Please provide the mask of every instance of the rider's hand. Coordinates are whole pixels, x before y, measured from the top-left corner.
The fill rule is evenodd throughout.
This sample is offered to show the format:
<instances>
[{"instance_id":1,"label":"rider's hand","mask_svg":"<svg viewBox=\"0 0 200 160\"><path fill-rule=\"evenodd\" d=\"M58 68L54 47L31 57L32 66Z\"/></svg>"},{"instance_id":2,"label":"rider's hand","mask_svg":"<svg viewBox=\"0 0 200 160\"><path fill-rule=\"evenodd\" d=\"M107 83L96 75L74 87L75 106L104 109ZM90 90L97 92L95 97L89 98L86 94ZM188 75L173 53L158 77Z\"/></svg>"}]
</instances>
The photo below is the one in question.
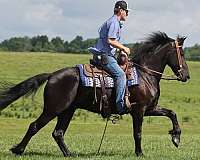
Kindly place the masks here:
<instances>
[{"instance_id":1,"label":"rider's hand","mask_svg":"<svg viewBox=\"0 0 200 160\"><path fill-rule=\"evenodd\" d=\"M128 47L124 47L123 49L123 53L124 52L128 55L126 56L130 55L130 49Z\"/></svg>"},{"instance_id":2,"label":"rider's hand","mask_svg":"<svg viewBox=\"0 0 200 160\"><path fill-rule=\"evenodd\" d=\"M125 51L121 51L120 54L121 55L125 56L127 59L128 57L127 53L123 52Z\"/></svg>"}]
</instances>

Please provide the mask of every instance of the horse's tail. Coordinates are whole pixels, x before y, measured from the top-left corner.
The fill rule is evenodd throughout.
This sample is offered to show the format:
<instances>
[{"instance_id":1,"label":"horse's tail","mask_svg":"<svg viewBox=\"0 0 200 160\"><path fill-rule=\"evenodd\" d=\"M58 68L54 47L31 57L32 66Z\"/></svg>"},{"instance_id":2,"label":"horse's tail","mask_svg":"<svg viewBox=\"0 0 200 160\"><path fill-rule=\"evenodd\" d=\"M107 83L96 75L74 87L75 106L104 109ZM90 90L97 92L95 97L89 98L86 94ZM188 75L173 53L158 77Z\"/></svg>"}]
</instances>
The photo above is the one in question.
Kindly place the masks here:
<instances>
[{"instance_id":1,"label":"horse's tail","mask_svg":"<svg viewBox=\"0 0 200 160\"><path fill-rule=\"evenodd\" d=\"M30 78L16 85L11 85L13 86L7 85L5 84L1 86L0 91L0 111L6 108L7 106L21 97L26 95L27 96L32 95L30 94L36 93L40 86L46 82L50 76L52 74L47 73L43 73Z\"/></svg>"}]
</instances>

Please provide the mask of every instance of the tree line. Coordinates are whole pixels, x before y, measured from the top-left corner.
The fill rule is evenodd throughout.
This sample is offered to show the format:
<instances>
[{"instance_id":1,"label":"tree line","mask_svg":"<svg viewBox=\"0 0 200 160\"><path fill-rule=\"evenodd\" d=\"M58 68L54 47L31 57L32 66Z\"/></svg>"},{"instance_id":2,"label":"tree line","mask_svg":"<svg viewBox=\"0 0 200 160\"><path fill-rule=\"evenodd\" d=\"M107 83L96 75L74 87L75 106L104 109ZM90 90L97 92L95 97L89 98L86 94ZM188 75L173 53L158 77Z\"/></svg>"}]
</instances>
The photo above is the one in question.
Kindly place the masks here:
<instances>
[{"instance_id":1,"label":"tree line","mask_svg":"<svg viewBox=\"0 0 200 160\"><path fill-rule=\"evenodd\" d=\"M31 38L26 36L24 37L14 37L7 40L2 41L0 44L0 50L5 51L26 52L48 52L69 53L88 53L88 48L92 46L94 46L97 41L97 39L89 39L83 40L83 36L76 36L72 41L68 42L69 41L65 41L60 37L56 37L51 39L51 40L45 35L39 35ZM193 46L184 48L185 54L185 56L187 60L200 61L200 44L196 44ZM137 42L137 43L124 44L127 46L134 49L138 48L141 44Z\"/></svg>"},{"instance_id":2,"label":"tree line","mask_svg":"<svg viewBox=\"0 0 200 160\"><path fill-rule=\"evenodd\" d=\"M52 38L50 41L48 37L49 36L43 35L39 36L37 36L30 38L26 36L27 37L15 37L11 38L0 43L0 50L5 51L27 52L49 52L68 53L84 53L88 52L87 49L92 46L96 43L97 39L91 39L83 40L82 36L76 36L71 42L65 41L59 37Z\"/></svg>"},{"instance_id":3,"label":"tree line","mask_svg":"<svg viewBox=\"0 0 200 160\"><path fill-rule=\"evenodd\" d=\"M185 57L187 60L196 61L200 61L200 44L195 44L194 46L190 47L188 47L184 48Z\"/></svg>"}]
</instances>

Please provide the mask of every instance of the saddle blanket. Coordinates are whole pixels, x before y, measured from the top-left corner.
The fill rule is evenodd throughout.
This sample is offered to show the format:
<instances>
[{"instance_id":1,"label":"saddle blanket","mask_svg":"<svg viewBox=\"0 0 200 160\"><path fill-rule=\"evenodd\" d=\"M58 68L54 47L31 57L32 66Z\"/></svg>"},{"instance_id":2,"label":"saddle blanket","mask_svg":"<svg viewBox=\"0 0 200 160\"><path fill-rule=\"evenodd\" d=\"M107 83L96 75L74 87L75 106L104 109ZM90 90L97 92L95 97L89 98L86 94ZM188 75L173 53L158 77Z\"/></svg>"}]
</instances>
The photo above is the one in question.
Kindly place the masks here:
<instances>
[{"instance_id":1,"label":"saddle blanket","mask_svg":"<svg viewBox=\"0 0 200 160\"><path fill-rule=\"evenodd\" d=\"M76 66L79 68L81 82L83 86L90 87L94 87L94 82L93 82L95 79L96 87L100 88L101 87L101 83L99 77L94 77L96 78L86 76L84 72L84 69L83 64L80 64ZM138 85L139 83L137 71L135 67L133 69L132 78L128 80L127 81L127 85L129 86ZM113 78L109 77L111 76L102 77L104 78L105 87L108 88L114 88L114 82Z\"/></svg>"}]
</instances>

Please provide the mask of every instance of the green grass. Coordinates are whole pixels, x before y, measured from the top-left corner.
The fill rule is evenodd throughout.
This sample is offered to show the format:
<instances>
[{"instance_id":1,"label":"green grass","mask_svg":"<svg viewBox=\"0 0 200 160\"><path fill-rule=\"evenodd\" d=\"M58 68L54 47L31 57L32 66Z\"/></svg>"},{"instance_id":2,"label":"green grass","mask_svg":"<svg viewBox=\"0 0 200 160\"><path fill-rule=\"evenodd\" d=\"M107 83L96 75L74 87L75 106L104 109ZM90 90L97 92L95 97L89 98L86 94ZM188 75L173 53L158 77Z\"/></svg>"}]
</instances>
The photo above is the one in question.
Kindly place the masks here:
<instances>
[{"instance_id":1,"label":"green grass","mask_svg":"<svg viewBox=\"0 0 200 160\"><path fill-rule=\"evenodd\" d=\"M14 156L9 150L13 145L18 143L24 135L27 127L32 120L0 118L0 124L1 128L0 133L0 159L5 160L5 159L12 160L16 159L25 160L36 159L40 160L51 159L70 159L81 160L92 159L90 160L99 159L119 160L122 159L137 159L134 153L134 148L132 134L132 128L131 124L124 121L121 121L116 125L109 123L105 138L101 150L100 155L96 155L99 146L100 140L104 126L103 122L82 123L79 121L73 121L70 126L65 136L65 140L68 144L69 148L75 156L71 158L64 158L61 152L51 136L51 133L55 125L55 121L52 122L38 133L30 142L23 156ZM149 160L159 160L163 159L170 160L190 160L188 159L198 160L200 156L199 152L200 148L199 144L200 142L200 128L191 131L187 126L182 126L183 132L180 146L178 149L174 147L171 141L171 137L167 133L168 129L170 129L170 125L152 125L144 124L143 133L142 145L145 156L140 159Z\"/></svg>"},{"instance_id":2,"label":"green grass","mask_svg":"<svg viewBox=\"0 0 200 160\"><path fill-rule=\"evenodd\" d=\"M179 160L200 159L199 147L200 139L200 96L199 92L200 88L200 62L188 62L190 71L191 79L188 83L184 83L172 81L161 81L161 95L159 104L173 110L177 113L182 130L182 140L179 150L173 146L170 136L166 133L171 129L171 122L166 118L161 117L145 118L143 129L143 137L142 144L145 156L143 159L166 159ZM134 154L134 146L132 142L132 133L131 120L130 116L125 116L120 122L120 124L114 125L109 124L108 130L99 156L95 155L99 145L102 132L104 127L104 123L99 115L79 110L75 114L66 136L66 141L69 146L71 151L78 156L71 159L108 159L112 160L117 159L137 159ZM52 122L35 136L29 144L25 153L22 157L17 157L11 154L8 150L13 145L19 142L24 135L31 121L40 115L43 101L42 97L43 89L41 89L36 96L34 103L30 99L20 99L7 108L1 113L0 120L0 159L5 160L20 159L63 159L62 154L51 137L51 133L55 125L55 121ZM0 52L0 81L5 80L14 83L18 83L25 79L37 74L45 72L52 72L61 68L75 65L81 63L87 63L90 56L91 55L42 53L12 53ZM171 73L167 67L166 73ZM6 117L14 117L12 118L4 118Z\"/></svg>"}]
</instances>

